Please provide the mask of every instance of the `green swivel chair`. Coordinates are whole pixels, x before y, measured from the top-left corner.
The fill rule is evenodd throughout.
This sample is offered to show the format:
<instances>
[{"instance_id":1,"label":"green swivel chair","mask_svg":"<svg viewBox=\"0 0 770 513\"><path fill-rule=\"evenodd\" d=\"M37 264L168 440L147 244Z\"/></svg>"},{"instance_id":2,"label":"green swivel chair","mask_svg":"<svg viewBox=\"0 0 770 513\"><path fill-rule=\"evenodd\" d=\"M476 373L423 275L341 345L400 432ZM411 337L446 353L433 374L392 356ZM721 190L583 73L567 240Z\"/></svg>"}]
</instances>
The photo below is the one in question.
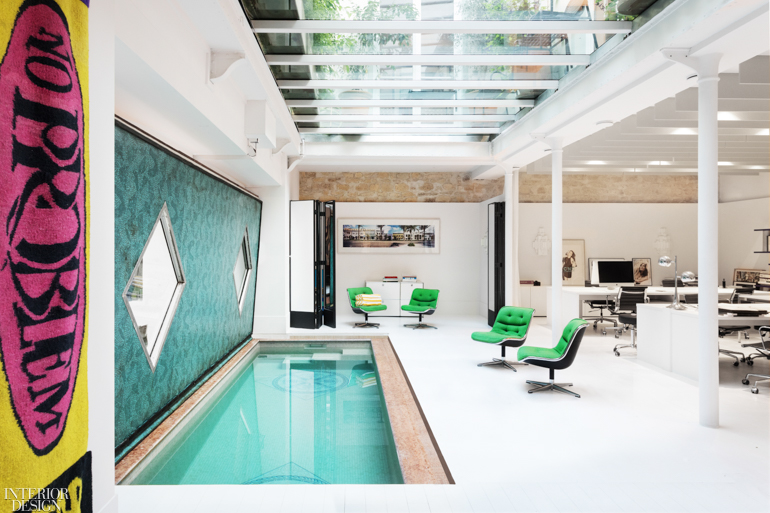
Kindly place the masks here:
<instances>
[{"instance_id":1,"label":"green swivel chair","mask_svg":"<svg viewBox=\"0 0 770 513\"><path fill-rule=\"evenodd\" d=\"M410 327L414 329L438 329L434 326L422 323L422 319L423 315L432 315L435 311L439 294L439 290L433 289L415 288L412 293L409 305L401 305L401 310L413 314L419 315L418 324L405 324L404 327Z\"/></svg>"},{"instance_id":2,"label":"green swivel chair","mask_svg":"<svg viewBox=\"0 0 770 513\"><path fill-rule=\"evenodd\" d=\"M548 390L554 390L580 398L579 394L566 390L563 386L572 386L572 383L554 383L554 371L564 369L570 366L574 360L587 326L588 322L582 319L574 319L567 324L557 345L553 348L547 348L528 346L521 347L518 351L518 357L519 361L549 369L549 382L543 382L526 380L528 384L537 385L527 392L532 393Z\"/></svg>"},{"instance_id":3,"label":"green swivel chair","mask_svg":"<svg viewBox=\"0 0 770 513\"><path fill-rule=\"evenodd\" d=\"M501 349L501 359L495 358L490 362L480 363L479 367L484 366L501 365L515 372L514 365L527 365L519 362L509 362L505 360L505 353L506 347L518 347L523 345L526 340L534 309L509 306L501 307L497 315L495 322L491 331L487 332L474 332L471 336L473 340L489 344L499 345Z\"/></svg>"},{"instance_id":4,"label":"green swivel chair","mask_svg":"<svg viewBox=\"0 0 770 513\"><path fill-rule=\"evenodd\" d=\"M387 305L356 306L356 296L360 294L373 294L372 288L367 287L361 287L357 288L351 288L347 289L352 310L357 314L363 314L366 320L362 323L356 323L354 327L367 328L379 328L379 323L372 323L368 322L368 315L372 312L383 311L387 309Z\"/></svg>"}]
</instances>

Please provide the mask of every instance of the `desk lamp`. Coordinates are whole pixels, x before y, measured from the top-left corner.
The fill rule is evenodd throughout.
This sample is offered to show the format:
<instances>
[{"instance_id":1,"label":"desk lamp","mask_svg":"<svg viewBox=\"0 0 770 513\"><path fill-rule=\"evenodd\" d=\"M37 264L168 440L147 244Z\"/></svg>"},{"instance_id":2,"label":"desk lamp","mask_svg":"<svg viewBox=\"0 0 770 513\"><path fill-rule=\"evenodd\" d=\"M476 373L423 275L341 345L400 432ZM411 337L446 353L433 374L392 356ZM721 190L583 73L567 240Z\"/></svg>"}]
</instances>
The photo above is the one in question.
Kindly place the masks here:
<instances>
[{"instance_id":1,"label":"desk lamp","mask_svg":"<svg viewBox=\"0 0 770 513\"><path fill-rule=\"evenodd\" d=\"M677 310L683 310L687 307L679 303L678 294L678 279L680 278L677 273L677 257L675 256L673 260L667 256L662 256L659 260L659 265L663 267L669 267L673 264L675 268L675 272L674 285L675 291L673 303L667 307ZM690 272L685 272L681 277L683 281L687 280L688 282L694 280L694 274Z\"/></svg>"}]
</instances>

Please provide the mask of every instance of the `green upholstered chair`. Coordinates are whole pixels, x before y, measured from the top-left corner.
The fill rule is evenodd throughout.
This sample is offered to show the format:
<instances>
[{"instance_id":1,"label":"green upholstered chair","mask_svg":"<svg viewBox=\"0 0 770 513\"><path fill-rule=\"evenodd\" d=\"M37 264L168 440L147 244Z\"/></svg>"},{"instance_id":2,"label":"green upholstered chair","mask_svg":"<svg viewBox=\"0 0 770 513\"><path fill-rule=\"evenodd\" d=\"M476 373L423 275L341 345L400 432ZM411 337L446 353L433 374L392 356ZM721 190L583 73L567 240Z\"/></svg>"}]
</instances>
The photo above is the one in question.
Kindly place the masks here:
<instances>
[{"instance_id":1,"label":"green upholstered chair","mask_svg":"<svg viewBox=\"0 0 770 513\"><path fill-rule=\"evenodd\" d=\"M554 348L549 348L526 346L519 348L518 353L519 361L549 369L549 382L543 382L526 380L528 384L537 385L527 392L531 393L549 390L554 390L580 398L579 394L566 390L563 386L572 386L572 383L554 383L554 371L564 369L570 366L574 360L588 324L585 320L576 318L570 321L565 328L559 341Z\"/></svg>"},{"instance_id":2,"label":"green upholstered chair","mask_svg":"<svg viewBox=\"0 0 770 513\"><path fill-rule=\"evenodd\" d=\"M478 364L479 367L483 366L500 365L516 372L514 365L523 365L519 362L510 362L505 360L505 353L506 347L518 347L524 345L535 309L509 306L504 306L499 310L491 332L474 332L471 336L473 340L489 344L499 345L501 349L501 359L495 358L490 362Z\"/></svg>"},{"instance_id":3,"label":"green upholstered chair","mask_svg":"<svg viewBox=\"0 0 770 513\"><path fill-rule=\"evenodd\" d=\"M414 288L412 294L409 305L401 305L401 310L419 316L418 323L414 324L405 324L404 327L410 327L414 329L425 329L427 328L438 329L434 326L422 323L422 317L425 315L432 315L435 311L439 294L439 290L434 289Z\"/></svg>"},{"instance_id":4,"label":"green upholstered chair","mask_svg":"<svg viewBox=\"0 0 770 513\"><path fill-rule=\"evenodd\" d=\"M362 323L356 323L354 327L369 328L379 328L379 323L370 323L368 320L369 313L387 310L387 305L356 306L356 296L360 294L373 294L372 288L367 287L360 287L356 288L351 288L347 289L352 310L357 314L363 314L366 320Z\"/></svg>"}]
</instances>

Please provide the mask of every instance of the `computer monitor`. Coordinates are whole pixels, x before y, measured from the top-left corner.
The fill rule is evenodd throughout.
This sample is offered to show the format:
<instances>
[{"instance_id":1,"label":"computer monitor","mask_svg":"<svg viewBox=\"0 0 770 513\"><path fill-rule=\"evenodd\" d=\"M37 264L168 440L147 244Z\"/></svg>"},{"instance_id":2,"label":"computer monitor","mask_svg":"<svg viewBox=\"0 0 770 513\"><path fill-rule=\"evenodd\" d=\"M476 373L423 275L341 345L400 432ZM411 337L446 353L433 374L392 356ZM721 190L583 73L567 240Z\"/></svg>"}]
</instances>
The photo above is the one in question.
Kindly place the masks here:
<instances>
[{"instance_id":1,"label":"computer monitor","mask_svg":"<svg viewBox=\"0 0 770 513\"><path fill-rule=\"evenodd\" d=\"M633 286L634 282L633 261L598 261L598 268L599 284L605 286Z\"/></svg>"},{"instance_id":2,"label":"computer monitor","mask_svg":"<svg viewBox=\"0 0 770 513\"><path fill-rule=\"evenodd\" d=\"M599 282L598 263L601 261L624 261L624 258L588 258L589 266L589 278L592 285L599 285L600 281Z\"/></svg>"}]
</instances>

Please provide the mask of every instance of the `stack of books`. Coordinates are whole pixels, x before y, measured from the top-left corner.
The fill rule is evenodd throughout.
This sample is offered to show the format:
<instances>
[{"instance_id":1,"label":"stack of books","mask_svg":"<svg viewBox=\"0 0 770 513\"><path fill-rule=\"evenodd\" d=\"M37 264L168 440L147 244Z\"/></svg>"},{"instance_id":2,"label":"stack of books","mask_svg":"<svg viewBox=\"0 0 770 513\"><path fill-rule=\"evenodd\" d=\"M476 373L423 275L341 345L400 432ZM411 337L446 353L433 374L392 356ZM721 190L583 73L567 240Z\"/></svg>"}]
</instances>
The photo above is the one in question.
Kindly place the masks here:
<instances>
[{"instance_id":1,"label":"stack of books","mask_svg":"<svg viewBox=\"0 0 770 513\"><path fill-rule=\"evenodd\" d=\"M520 284L523 285L534 285L534 280L520 280Z\"/></svg>"},{"instance_id":2,"label":"stack of books","mask_svg":"<svg viewBox=\"0 0 770 513\"><path fill-rule=\"evenodd\" d=\"M363 388L364 388L376 385L376 376L374 372L368 372L356 377L357 384Z\"/></svg>"},{"instance_id":3,"label":"stack of books","mask_svg":"<svg viewBox=\"0 0 770 513\"><path fill-rule=\"evenodd\" d=\"M399 281L397 276L385 276L383 280L383 282L397 282Z\"/></svg>"},{"instance_id":4,"label":"stack of books","mask_svg":"<svg viewBox=\"0 0 770 513\"><path fill-rule=\"evenodd\" d=\"M417 281L417 277L415 276L403 276L402 279L402 281L415 282Z\"/></svg>"}]
</instances>

